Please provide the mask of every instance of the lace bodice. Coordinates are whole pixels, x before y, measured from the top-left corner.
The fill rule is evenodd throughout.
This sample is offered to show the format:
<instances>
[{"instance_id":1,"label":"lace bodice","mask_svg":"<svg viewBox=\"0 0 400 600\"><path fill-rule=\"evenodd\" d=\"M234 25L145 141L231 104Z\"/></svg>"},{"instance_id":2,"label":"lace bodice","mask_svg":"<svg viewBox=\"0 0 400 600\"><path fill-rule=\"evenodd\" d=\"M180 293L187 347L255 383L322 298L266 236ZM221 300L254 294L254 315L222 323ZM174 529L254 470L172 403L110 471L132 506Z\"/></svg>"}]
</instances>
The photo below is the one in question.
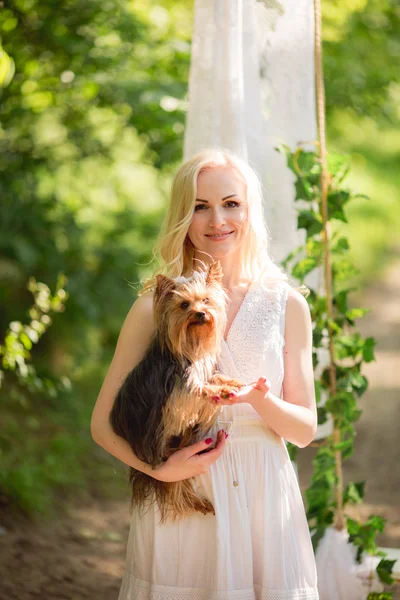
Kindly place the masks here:
<instances>
[{"instance_id":1,"label":"lace bodice","mask_svg":"<svg viewBox=\"0 0 400 600\"><path fill-rule=\"evenodd\" d=\"M222 373L240 379L246 383L254 382L260 377L264 377L271 382L271 390L274 395L281 396L284 371L283 356L286 302L289 288L288 284L284 282L271 282L264 288L260 282L253 281L230 328L227 339L222 342L222 348L219 363L219 368ZM253 416L257 414L249 404L238 404L233 406L223 406L223 415L228 419L237 416Z\"/></svg>"}]
</instances>

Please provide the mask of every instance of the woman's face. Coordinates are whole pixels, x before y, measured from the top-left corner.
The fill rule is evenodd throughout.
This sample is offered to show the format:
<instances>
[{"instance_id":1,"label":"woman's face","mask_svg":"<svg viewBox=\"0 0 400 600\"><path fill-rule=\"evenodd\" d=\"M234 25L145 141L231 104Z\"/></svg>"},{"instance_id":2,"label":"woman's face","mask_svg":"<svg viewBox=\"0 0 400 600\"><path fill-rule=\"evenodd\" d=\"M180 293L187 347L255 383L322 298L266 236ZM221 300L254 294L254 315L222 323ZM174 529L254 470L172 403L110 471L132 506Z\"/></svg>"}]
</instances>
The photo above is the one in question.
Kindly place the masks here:
<instances>
[{"instance_id":1,"label":"woman's face","mask_svg":"<svg viewBox=\"0 0 400 600\"><path fill-rule=\"evenodd\" d=\"M248 231L248 219L246 193L246 186L235 170L229 167L215 167L199 173L197 183L197 197L191 224L188 231L188 237L196 249L207 253L217 260L237 251L241 245Z\"/></svg>"}]
</instances>

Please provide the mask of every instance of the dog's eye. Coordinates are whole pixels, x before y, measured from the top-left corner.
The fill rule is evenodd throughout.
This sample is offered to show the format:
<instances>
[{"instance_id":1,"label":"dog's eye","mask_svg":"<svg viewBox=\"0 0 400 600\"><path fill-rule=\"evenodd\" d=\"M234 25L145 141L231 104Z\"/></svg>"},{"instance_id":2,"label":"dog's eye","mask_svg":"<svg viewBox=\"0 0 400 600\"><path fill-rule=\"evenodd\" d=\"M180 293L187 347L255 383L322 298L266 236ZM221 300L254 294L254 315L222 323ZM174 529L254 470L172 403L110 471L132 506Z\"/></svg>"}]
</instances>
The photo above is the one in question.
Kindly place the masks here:
<instances>
[{"instance_id":1,"label":"dog's eye","mask_svg":"<svg viewBox=\"0 0 400 600\"><path fill-rule=\"evenodd\" d=\"M180 307L185 310L186 309L189 307L189 302L185 301L181 303Z\"/></svg>"},{"instance_id":2,"label":"dog's eye","mask_svg":"<svg viewBox=\"0 0 400 600\"><path fill-rule=\"evenodd\" d=\"M204 304L209 304L210 300L209 302L209 298L204 298L203 301Z\"/></svg>"}]
</instances>

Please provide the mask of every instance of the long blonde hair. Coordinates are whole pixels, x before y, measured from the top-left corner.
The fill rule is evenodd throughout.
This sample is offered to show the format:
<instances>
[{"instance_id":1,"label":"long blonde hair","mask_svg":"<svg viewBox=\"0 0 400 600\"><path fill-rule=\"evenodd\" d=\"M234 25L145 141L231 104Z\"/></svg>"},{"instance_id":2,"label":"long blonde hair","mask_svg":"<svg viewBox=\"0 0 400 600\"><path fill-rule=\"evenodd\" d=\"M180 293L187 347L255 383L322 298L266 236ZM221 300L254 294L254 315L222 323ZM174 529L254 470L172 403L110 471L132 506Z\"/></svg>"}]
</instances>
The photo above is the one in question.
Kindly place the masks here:
<instances>
[{"instance_id":1,"label":"long blonde hair","mask_svg":"<svg viewBox=\"0 0 400 600\"><path fill-rule=\"evenodd\" d=\"M154 273L152 278L146 281L139 295L155 287L156 274L162 274L172 278L187 274L195 270L194 257L194 247L187 235L194 211L197 189L197 178L202 171L218 167L229 167L235 170L245 183L248 212L249 229L242 248L242 274L251 280L257 278L262 281L273 280L288 281L288 277L279 266L274 263L269 253L269 235L263 211L261 183L256 173L245 161L225 149L213 148L205 148L182 164L175 176L172 187L170 202L165 215L160 232L153 251L153 259L161 265Z\"/></svg>"}]
</instances>

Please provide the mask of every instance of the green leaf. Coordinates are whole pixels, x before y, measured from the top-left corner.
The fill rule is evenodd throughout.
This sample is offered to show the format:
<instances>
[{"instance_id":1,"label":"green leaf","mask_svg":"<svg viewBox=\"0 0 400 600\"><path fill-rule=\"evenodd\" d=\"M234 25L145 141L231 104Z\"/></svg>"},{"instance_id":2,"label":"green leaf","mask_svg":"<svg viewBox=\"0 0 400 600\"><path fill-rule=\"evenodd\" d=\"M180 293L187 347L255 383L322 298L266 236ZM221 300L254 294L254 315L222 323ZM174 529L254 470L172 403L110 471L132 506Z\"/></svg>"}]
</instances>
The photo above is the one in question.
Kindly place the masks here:
<instances>
[{"instance_id":1,"label":"green leaf","mask_svg":"<svg viewBox=\"0 0 400 600\"><path fill-rule=\"evenodd\" d=\"M314 200L315 196L315 191L313 187L307 179L300 177L299 176L295 183L295 200L301 200L310 201Z\"/></svg>"},{"instance_id":2,"label":"green leaf","mask_svg":"<svg viewBox=\"0 0 400 600\"><path fill-rule=\"evenodd\" d=\"M20 336L20 339L26 349L29 350L32 348L32 342L26 334L25 332L21 332L19 338Z\"/></svg>"},{"instance_id":3,"label":"green leaf","mask_svg":"<svg viewBox=\"0 0 400 600\"><path fill-rule=\"evenodd\" d=\"M332 264L332 270L333 274L337 281L342 281L347 280L352 278L360 272L347 258L342 258L338 260L335 260Z\"/></svg>"},{"instance_id":4,"label":"green leaf","mask_svg":"<svg viewBox=\"0 0 400 600\"><path fill-rule=\"evenodd\" d=\"M380 580L384 583L389 585L393 584L395 580L392 576L393 567L397 560L382 559L377 566L376 570Z\"/></svg>"},{"instance_id":5,"label":"green leaf","mask_svg":"<svg viewBox=\"0 0 400 600\"><path fill-rule=\"evenodd\" d=\"M346 312L346 317L348 321L354 321L354 320L362 317L366 314L370 312L370 309L358 308L354 308Z\"/></svg>"},{"instance_id":6,"label":"green leaf","mask_svg":"<svg viewBox=\"0 0 400 600\"><path fill-rule=\"evenodd\" d=\"M300 210L298 216L298 228L302 229L306 229L306 234L307 238L312 236L321 232L323 228L322 217L317 213L313 211L309 210Z\"/></svg>"},{"instance_id":7,"label":"green leaf","mask_svg":"<svg viewBox=\"0 0 400 600\"><path fill-rule=\"evenodd\" d=\"M307 274L314 270L318 266L318 262L314 258L310 257L306 257L298 262L292 269L292 275L301 281L303 281Z\"/></svg>"},{"instance_id":8,"label":"green leaf","mask_svg":"<svg viewBox=\"0 0 400 600\"><path fill-rule=\"evenodd\" d=\"M376 341L374 338L370 337L365 339L364 343L363 352L363 360L366 362L370 362L375 360L374 352L375 344L376 346Z\"/></svg>"},{"instance_id":9,"label":"green leaf","mask_svg":"<svg viewBox=\"0 0 400 600\"><path fill-rule=\"evenodd\" d=\"M299 448L298 446L289 442L287 445L287 448L289 455L291 461L296 461L297 455Z\"/></svg>"},{"instance_id":10,"label":"green leaf","mask_svg":"<svg viewBox=\"0 0 400 600\"><path fill-rule=\"evenodd\" d=\"M320 407L318 405L317 409L318 423L318 425L321 425L325 423L328 419L328 414L326 409L324 406Z\"/></svg>"},{"instance_id":11,"label":"green leaf","mask_svg":"<svg viewBox=\"0 0 400 600\"><path fill-rule=\"evenodd\" d=\"M349 250L349 244L347 238L341 237L333 246L332 244L331 251L333 253L343 253Z\"/></svg>"},{"instance_id":12,"label":"green leaf","mask_svg":"<svg viewBox=\"0 0 400 600\"><path fill-rule=\"evenodd\" d=\"M365 482L358 482L356 483L350 482L346 487L343 494L343 504L357 504L361 503L364 497L365 489Z\"/></svg>"},{"instance_id":13,"label":"green leaf","mask_svg":"<svg viewBox=\"0 0 400 600\"><path fill-rule=\"evenodd\" d=\"M321 399L321 383L316 378L314 381L315 396L316 398L316 404L318 405Z\"/></svg>"}]
</instances>

